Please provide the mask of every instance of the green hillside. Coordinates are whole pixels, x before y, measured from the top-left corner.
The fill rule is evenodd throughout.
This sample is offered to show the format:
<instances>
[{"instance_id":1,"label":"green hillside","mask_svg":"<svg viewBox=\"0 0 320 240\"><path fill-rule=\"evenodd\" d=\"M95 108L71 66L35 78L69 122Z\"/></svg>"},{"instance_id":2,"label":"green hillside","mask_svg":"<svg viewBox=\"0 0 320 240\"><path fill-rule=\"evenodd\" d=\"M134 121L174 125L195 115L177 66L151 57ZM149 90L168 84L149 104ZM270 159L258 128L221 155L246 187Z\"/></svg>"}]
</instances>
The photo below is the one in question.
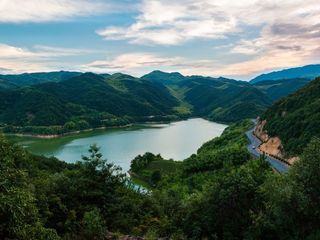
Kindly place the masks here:
<instances>
[{"instance_id":1,"label":"green hillside","mask_svg":"<svg viewBox=\"0 0 320 240\"><path fill-rule=\"evenodd\" d=\"M51 82L5 91L0 91L0 100L2 104L0 108L0 121L6 125L5 131L22 131L42 133L58 133L92 127L111 126L123 125L131 122L142 121L152 118L155 120L170 119L177 118L175 115L174 107L178 105L176 98L172 96L167 88L160 84L152 83L124 75L116 76L117 84L123 88L119 90L115 86L115 76L101 76L88 73L56 83ZM12 129L12 127L25 127L21 129ZM50 130L40 128L42 127L51 127ZM29 126L33 128L25 128Z\"/></svg>"},{"instance_id":2,"label":"green hillside","mask_svg":"<svg viewBox=\"0 0 320 240\"><path fill-rule=\"evenodd\" d=\"M212 120L224 122L233 122L241 119L250 118L254 118L265 110L265 108L271 104L271 99L263 93L247 82L239 81L220 77L220 78L205 77L199 76L192 76L186 77L178 73L167 73L158 71L154 71L142 77L144 79L154 82L160 82L166 85L171 90L172 94L178 98L181 102L180 109L186 111L190 111L197 116L207 117Z\"/></svg>"},{"instance_id":3,"label":"green hillside","mask_svg":"<svg viewBox=\"0 0 320 240\"><path fill-rule=\"evenodd\" d=\"M320 64L311 64L313 65L308 65L300 67L291 68L273 72L262 74L256 77L249 82L254 83L256 83L261 81L270 80L292 79L297 78L304 78L313 79L319 76L320 76Z\"/></svg>"},{"instance_id":4,"label":"green hillside","mask_svg":"<svg viewBox=\"0 0 320 240\"><path fill-rule=\"evenodd\" d=\"M154 71L138 79L129 75L118 73L112 75L102 74L85 73L80 75L76 72L63 72L39 73L16 75L2 75L0 79L0 97L2 105L0 109L0 126L6 126L5 131L13 131L12 127L25 127L13 130L20 132L26 131L25 126L38 128L29 128L27 132L43 132L42 127L55 127L46 132L64 132L92 127L109 126L117 126L135 122L147 121L172 120L192 116L202 117L221 122L234 122L242 119L253 118L261 114L275 101L299 89L309 82L309 78L303 78L263 81L252 84L247 82L224 78L217 78L198 76L184 76L179 73L169 73L158 71Z\"/></svg>"},{"instance_id":5,"label":"green hillside","mask_svg":"<svg viewBox=\"0 0 320 240\"><path fill-rule=\"evenodd\" d=\"M28 86L42 83L47 82L59 82L75 76L79 76L83 73L79 72L57 71L59 72L49 72L29 73L18 74L14 75L15 74L9 75L0 75L0 79L7 81L9 83L14 84L20 86Z\"/></svg>"},{"instance_id":6,"label":"green hillside","mask_svg":"<svg viewBox=\"0 0 320 240\"><path fill-rule=\"evenodd\" d=\"M264 93L270 98L274 101L276 101L283 97L284 97L296 91L304 86L309 83L312 79L306 78L295 78L293 79L272 80L270 80L260 81L253 84L255 87Z\"/></svg>"},{"instance_id":7,"label":"green hillside","mask_svg":"<svg viewBox=\"0 0 320 240\"><path fill-rule=\"evenodd\" d=\"M266 128L271 136L279 136L281 139L288 154L292 155L301 153L307 144L310 142L311 138L315 136L320 137L320 78L317 79L309 83L308 85L294 93L280 100L266 111L262 116L262 118L267 120Z\"/></svg>"}]
</instances>

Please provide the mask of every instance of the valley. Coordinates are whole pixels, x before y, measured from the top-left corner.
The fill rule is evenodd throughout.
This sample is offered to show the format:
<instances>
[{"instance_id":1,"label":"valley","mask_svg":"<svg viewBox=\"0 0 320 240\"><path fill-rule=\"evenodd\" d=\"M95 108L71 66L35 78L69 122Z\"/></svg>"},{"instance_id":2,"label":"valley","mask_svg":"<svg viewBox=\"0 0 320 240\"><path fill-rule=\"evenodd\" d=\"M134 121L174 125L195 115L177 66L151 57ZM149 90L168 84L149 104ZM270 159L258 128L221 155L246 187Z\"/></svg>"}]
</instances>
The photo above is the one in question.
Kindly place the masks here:
<instances>
[{"instance_id":1,"label":"valley","mask_svg":"<svg viewBox=\"0 0 320 240\"><path fill-rule=\"evenodd\" d=\"M288 80L256 81L251 83L224 78L217 78L198 76L184 76L179 73L169 73L158 71L154 71L139 78L124 74L118 73L112 75L74 72L57 72L14 75L4 75L0 76L2 83L0 87L0 99L3 104L0 107L0 127L4 133L47 136L52 135L62 135L68 133L98 128L121 127L129 124L149 122L167 122L180 120L192 117L200 117L217 122L230 123L249 118L255 118L275 101L306 85L311 80L306 78L297 78Z\"/></svg>"},{"instance_id":2,"label":"valley","mask_svg":"<svg viewBox=\"0 0 320 240\"><path fill-rule=\"evenodd\" d=\"M17 236L21 239L71 239L159 239L301 239L317 239L319 213L313 209L318 209L319 167L319 80L303 78L263 80L251 83L224 78L192 76L154 71L140 78L122 74L107 74L79 73L67 79L57 78L32 82L29 75L23 86L5 82L0 90L1 105L0 110L1 127L6 135L0 137L0 186L5 193L0 203L0 213L9 220L0 224L0 236ZM287 159L299 157L289 165L279 159ZM39 133L43 138L33 137Z\"/></svg>"}]
</instances>

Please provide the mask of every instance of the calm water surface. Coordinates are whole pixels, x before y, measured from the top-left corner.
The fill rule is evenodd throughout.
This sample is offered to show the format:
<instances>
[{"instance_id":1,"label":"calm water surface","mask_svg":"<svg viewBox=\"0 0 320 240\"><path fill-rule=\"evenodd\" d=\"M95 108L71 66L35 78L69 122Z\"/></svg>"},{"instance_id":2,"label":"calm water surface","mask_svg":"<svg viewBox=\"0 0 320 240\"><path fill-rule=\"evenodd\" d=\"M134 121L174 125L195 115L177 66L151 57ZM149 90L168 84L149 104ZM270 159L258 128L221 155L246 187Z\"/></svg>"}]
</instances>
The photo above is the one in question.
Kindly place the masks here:
<instances>
[{"instance_id":1,"label":"calm water surface","mask_svg":"<svg viewBox=\"0 0 320 240\"><path fill-rule=\"evenodd\" d=\"M200 146L207 141L215 137L220 136L223 131L227 126L199 118L167 124L144 125L144 126L121 129L97 130L85 133L77 134L54 139L39 139L14 137L12 140L17 142L32 152L36 154L48 156L54 156L67 162L75 162L81 159L81 155L86 155L89 146L95 143L101 147L101 151L105 158L114 163L121 166L125 172L130 168L130 161L138 155L147 152L151 152L155 154L159 153L166 159L182 160L195 153Z\"/></svg>"}]
</instances>

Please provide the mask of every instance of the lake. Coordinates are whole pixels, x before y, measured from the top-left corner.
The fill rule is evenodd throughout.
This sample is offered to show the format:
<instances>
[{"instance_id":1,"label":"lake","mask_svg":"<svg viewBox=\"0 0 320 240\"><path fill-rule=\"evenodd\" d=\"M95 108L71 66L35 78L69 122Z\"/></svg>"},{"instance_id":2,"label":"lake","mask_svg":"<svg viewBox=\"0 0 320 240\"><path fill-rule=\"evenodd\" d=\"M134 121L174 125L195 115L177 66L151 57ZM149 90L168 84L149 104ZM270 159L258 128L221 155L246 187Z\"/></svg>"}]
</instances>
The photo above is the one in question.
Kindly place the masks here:
<instances>
[{"instance_id":1,"label":"lake","mask_svg":"<svg viewBox=\"0 0 320 240\"><path fill-rule=\"evenodd\" d=\"M27 137L11 137L13 141L17 142L34 154L49 156L54 156L67 162L75 162L81 159L81 155L86 155L90 145L96 144L101 148L101 152L105 158L119 166L125 171L129 170L131 160L138 155L147 152L151 152L155 154L159 154L166 159L183 160L192 154L197 152L197 149L204 143L213 138L221 135L223 131L227 126L223 124L212 122L199 118L182 121L166 124L150 124L118 129L110 129L98 130L70 135L54 139L39 139Z\"/></svg>"}]
</instances>

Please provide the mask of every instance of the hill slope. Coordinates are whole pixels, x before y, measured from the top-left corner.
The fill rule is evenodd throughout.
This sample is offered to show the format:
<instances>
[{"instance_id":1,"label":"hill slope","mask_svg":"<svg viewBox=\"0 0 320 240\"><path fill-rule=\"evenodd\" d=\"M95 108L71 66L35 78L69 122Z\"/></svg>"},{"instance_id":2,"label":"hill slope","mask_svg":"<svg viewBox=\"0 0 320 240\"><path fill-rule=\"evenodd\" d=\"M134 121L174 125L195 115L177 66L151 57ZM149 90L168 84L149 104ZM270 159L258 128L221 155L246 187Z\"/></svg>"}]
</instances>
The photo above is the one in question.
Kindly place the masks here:
<instances>
[{"instance_id":1,"label":"hill slope","mask_svg":"<svg viewBox=\"0 0 320 240\"><path fill-rule=\"evenodd\" d=\"M271 99L274 101L279 100L279 99L288 95L296 91L301 88L307 84L311 81L311 79L305 78L297 78L293 79L272 80L266 80L257 82L252 85L264 93Z\"/></svg>"},{"instance_id":2,"label":"hill slope","mask_svg":"<svg viewBox=\"0 0 320 240\"><path fill-rule=\"evenodd\" d=\"M318 78L311 82L306 86L295 93L284 98L268 109L262 116L262 119L267 119L266 129L271 136L279 136L288 154L300 154L309 142L313 136L320 137L320 78Z\"/></svg>"},{"instance_id":3,"label":"hill slope","mask_svg":"<svg viewBox=\"0 0 320 240\"><path fill-rule=\"evenodd\" d=\"M67 79L73 77L83 74L79 72L57 71L59 72L48 72L30 73L26 73L14 75L0 75L0 79L8 82L9 83L14 84L20 86L27 86L48 82L59 82Z\"/></svg>"},{"instance_id":4,"label":"hill slope","mask_svg":"<svg viewBox=\"0 0 320 240\"><path fill-rule=\"evenodd\" d=\"M189 107L189 111L192 111L194 115L208 117L212 120L226 122L231 122L246 118L253 118L264 111L267 106L271 104L271 100L263 93L250 84L246 82L223 78L217 78L197 76L192 76L186 77L177 73L167 73L155 71L142 77L144 79L154 82L160 82L166 85L171 91L173 95L180 99L182 107Z\"/></svg>"},{"instance_id":5,"label":"hill slope","mask_svg":"<svg viewBox=\"0 0 320 240\"><path fill-rule=\"evenodd\" d=\"M121 125L133 121L138 121L151 117L168 117L176 112L172 109L179 103L163 85L140 80L126 75L107 76L107 78L91 73L87 73L58 83L51 82L4 91L0 91L0 101L2 104L0 108L0 123L15 126L45 126L64 125L71 121L73 121L69 130L78 130L72 125L85 125L80 128L91 127ZM116 80L117 84L120 89L115 87L114 77Z\"/></svg>"},{"instance_id":6,"label":"hill slope","mask_svg":"<svg viewBox=\"0 0 320 240\"><path fill-rule=\"evenodd\" d=\"M313 79L319 76L320 76L320 64L317 64L313 65L308 65L301 67L293 68L282 70L260 75L250 81L252 83L254 83L266 80L276 80L285 79L302 78L306 78Z\"/></svg>"}]
</instances>

